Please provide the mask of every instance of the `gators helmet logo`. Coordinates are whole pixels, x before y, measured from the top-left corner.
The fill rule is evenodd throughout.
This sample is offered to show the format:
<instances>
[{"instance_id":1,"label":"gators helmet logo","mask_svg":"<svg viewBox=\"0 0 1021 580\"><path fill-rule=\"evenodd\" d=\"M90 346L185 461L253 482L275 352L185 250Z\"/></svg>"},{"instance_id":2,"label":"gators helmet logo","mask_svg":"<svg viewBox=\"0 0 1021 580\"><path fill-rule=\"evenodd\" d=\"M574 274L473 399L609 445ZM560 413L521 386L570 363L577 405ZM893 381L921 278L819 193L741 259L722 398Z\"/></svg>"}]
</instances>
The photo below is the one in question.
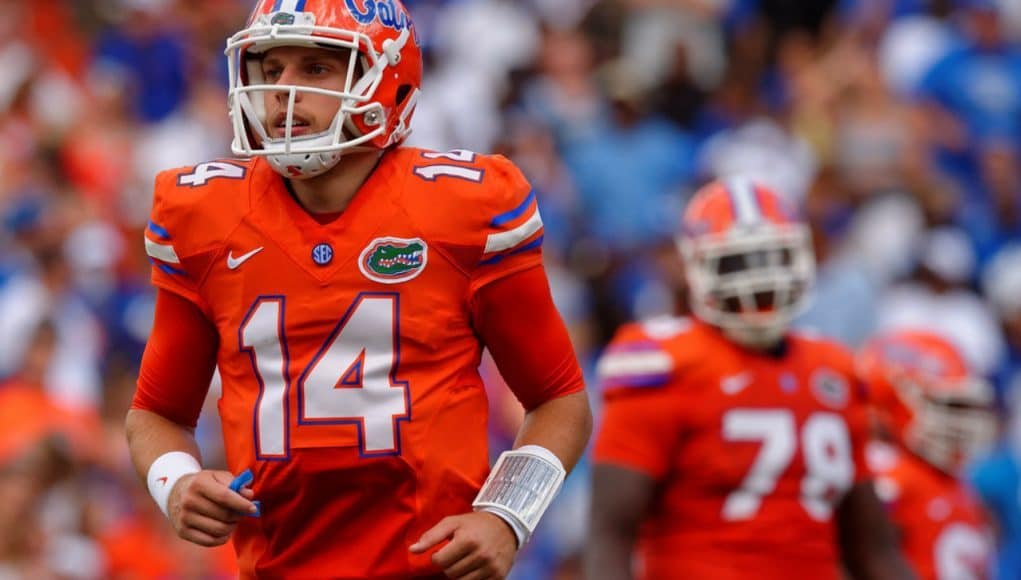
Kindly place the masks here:
<instances>
[{"instance_id":1,"label":"gators helmet logo","mask_svg":"<svg viewBox=\"0 0 1021 580\"><path fill-rule=\"evenodd\" d=\"M371 280L386 284L395 284L411 280L422 272L427 262L427 244L419 238L409 239L390 237L374 239L361 253L359 259L359 267L362 273Z\"/></svg>"}]
</instances>

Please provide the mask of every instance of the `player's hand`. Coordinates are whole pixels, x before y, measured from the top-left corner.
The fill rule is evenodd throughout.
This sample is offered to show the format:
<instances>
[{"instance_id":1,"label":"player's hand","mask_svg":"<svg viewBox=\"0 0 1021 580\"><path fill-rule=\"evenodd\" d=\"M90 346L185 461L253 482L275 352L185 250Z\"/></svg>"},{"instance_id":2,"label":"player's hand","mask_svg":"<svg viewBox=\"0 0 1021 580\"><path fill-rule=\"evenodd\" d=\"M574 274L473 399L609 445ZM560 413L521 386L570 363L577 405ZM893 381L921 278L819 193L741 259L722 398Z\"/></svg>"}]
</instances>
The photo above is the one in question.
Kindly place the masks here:
<instances>
[{"instance_id":1,"label":"player's hand","mask_svg":"<svg viewBox=\"0 0 1021 580\"><path fill-rule=\"evenodd\" d=\"M423 553L446 540L450 542L432 555L432 562L450 578L469 580L504 579L509 572L517 551L517 540L510 526L498 517L487 512L475 512L444 518L435 526L424 533L418 541L410 547L411 553Z\"/></svg>"},{"instance_id":2,"label":"player's hand","mask_svg":"<svg viewBox=\"0 0 1021 580\"><path fill-rule=\"evenodd\" d=\"M258 513L255 504L251 501L254 495L250 488L243 488L238 492L232 491L229 486L234 476L230 472L205 470L200 472L180 478L174 486L168 499L168 508L169 518L177 534L182 538L202 546L212 547L222 545L228 541L239 520L247 514Z\"/></svg>"}]
</instances>

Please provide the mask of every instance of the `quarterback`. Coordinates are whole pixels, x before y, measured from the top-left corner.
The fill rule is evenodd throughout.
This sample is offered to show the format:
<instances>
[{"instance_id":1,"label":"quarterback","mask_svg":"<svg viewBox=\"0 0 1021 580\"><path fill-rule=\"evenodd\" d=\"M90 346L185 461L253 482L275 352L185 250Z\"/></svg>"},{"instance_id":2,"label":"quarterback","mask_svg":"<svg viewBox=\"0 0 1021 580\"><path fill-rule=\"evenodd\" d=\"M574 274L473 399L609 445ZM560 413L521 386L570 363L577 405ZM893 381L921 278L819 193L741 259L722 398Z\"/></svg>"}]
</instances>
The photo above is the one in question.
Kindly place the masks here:
<instances>
[{"instance_id":1,"label":"quarterback","mask_svg":"<svg viewBox=\"0 0 1021 580\"><path fill-rule=\"evenodd\" d=\"M553 306L541 259L542 223L530 185L509 161L465 151L435 152L400 147L409 131L421 81L421 57L412 19L399 1L261 0L244 28L227 41L234 157L160 173L144 241L158 293L154 329L146 348L127 429L133 461L155 500L181 537L207 547L233 540L243 578L503 578L586 444L592 424L582 376L562 321ZM487 400L477 368L487 347L527 414L514 446L490 468L486 438ZM204 469L192 433L215 366L223 382L218 404L229 471Z\"/></svg>"},{"instance_id":2,"label":"quarterback","mask_svg":"<svg viewBox=\"0 0 1021 580\"><path fill-rule=\"evenodd\" d=\"M775 192L746 180L737 178L708 184L696 193L684 213L679 239L694 318L660 319L622 327L597 365L606 403L594 450L592 521L587 566L589 579L674 578L717 580L762 579L840 579L844 569L856 578L904 578L907 571L893 545L889 524L873 491L864 456L867 433L866 407L850 354L838 345L787 329L814 279L814 262L807 227L791 215Z\"/></svg>"}]
</instances>

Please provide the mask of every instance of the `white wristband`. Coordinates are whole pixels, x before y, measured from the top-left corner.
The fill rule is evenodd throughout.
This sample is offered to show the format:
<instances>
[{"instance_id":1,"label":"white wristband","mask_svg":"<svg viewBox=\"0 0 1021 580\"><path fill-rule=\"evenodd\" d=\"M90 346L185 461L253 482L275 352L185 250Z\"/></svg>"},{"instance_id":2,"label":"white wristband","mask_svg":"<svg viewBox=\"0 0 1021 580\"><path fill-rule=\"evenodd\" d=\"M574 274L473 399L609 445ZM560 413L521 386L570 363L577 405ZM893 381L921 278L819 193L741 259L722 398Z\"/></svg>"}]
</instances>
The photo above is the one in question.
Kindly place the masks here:
<instances>
[{"instance_id":1,"label":"white wristband","mask_svg":"<svg viewBox=\"0 0 1021 580\"><path fill-rule=\"evenodd\" d=\"M492 513L508 523L516 535L519 548L527 542L545 511L558 491L566 475L566 471L555 454L543 447L535 445L527 445L501 454L473 504L474 510Z\"/></svg>"},{"instance_id":2,"label":"white wristband","mask_svg":"<svg viewBox=\"0 0 1021 580\"><path fill-rule=\"evenodd\" d=\"M198 461L190 454L179 451L173 451L164 454L157 458L151 465L147 474L147 483L150 494L164 514L168 516L168 502L170 494L174 486L182 476L200 472L202 468Z\"/></svg>"}]
</instances>

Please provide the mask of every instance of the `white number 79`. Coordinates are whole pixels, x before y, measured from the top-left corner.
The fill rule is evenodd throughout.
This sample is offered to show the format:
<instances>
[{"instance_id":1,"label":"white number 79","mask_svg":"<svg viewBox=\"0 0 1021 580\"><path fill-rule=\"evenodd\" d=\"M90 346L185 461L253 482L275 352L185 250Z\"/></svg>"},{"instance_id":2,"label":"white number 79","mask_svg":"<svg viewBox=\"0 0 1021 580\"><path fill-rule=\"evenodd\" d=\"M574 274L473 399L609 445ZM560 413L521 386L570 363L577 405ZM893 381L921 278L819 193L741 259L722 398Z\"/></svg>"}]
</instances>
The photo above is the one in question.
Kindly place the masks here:
<instances>
[{"instance_id":1,"label":"white number 79","mask_svg":"<svg viewBox=\"0 0 1021 580\"><path fill-rule=\"evenodd\" d=\"M797 450L798 436L794 416L789 410L732 410L723 417L723 436L726 441L759 441L762 446L752 466L739 488L728 494L722 510L722 517L729 521L751 519L756 515L765 496L773 492L779 479L788 468ZM850 438L843 418L836 414L821 412L812 415L805 421L800 434L806 472L801 484L801 505L814 520L824 521L830 517L833 508L828 494L832 491L843 492L853 484L855 466L852 459Z\"/></svg>"}]
</instances>

